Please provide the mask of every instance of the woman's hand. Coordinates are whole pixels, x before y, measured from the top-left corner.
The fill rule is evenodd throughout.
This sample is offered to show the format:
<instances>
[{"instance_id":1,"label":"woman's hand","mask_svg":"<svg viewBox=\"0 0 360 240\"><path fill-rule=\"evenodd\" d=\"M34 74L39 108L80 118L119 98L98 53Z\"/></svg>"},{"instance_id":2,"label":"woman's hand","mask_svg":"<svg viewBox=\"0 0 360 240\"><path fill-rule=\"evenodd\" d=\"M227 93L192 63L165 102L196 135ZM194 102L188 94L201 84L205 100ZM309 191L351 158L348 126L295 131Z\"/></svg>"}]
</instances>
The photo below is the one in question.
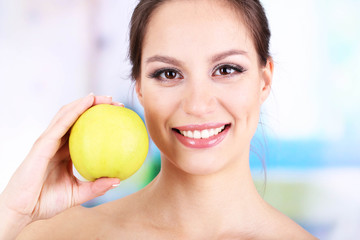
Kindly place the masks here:
<instances>
[{"instance_id":1,"label":"woman's hand","mask_svg":"<svg viewBox=\"0 0 360 240\"><path fill-rule=\"evenodd\" d=\"M95 96L91 94L86 97L71 103L61 108L45 131L37 140L26 158L16 171L3 192L0 196L0 239L10 239L15 236L29 223L36 220L49 218L68 208L78 205L103 194L115 185L119 184L120 180L112 178L102 178L92 182L81 182L73 176L71 159L69 154L68 141L69 130L74 123L83 112L92 106L98 104L105 104L122 105L112 102L112 97Z\"/></svg>"}]
</instances>

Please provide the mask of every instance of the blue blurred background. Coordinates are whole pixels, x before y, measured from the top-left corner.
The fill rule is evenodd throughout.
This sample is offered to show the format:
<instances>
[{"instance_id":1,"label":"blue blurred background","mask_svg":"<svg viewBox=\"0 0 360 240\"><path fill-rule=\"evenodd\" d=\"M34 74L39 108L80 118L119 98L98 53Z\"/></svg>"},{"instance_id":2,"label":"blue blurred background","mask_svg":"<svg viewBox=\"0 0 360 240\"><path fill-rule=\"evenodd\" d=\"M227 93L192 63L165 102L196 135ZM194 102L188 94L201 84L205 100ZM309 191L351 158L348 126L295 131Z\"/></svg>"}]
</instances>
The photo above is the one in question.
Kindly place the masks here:
<instances>
[{"instance_id":1,"label":"blue blurred background","mask_svg":"<svg viewBox=\"0 0 360 240\"><path fill-rule=\"evenodd\" d=\"M262 109L261 122L252 143L253 151L250 160L254 179L259 191L267 201L321 239L357 239L360 234L360 129L360 79L359 75L360 65L360 0L336 0L299 1L289 0L263 0L272 31L271 52L275 61L275 73L272 94ZM128 25L132 10L136 4L136 0L25 0L0 0L0 156L0 192L2 190L35 141L61 106L91 92L100 95L110 95L142 115L142 110L136 98L129 78L130 66L127 60L128 38ZM136 174L105 195L83 204L90 207L125 196L140 189L150 182L160 169L159 150L151 143L147 161ZM266 158L266 172L260 161Z\"/></svg>"}]
</instances>

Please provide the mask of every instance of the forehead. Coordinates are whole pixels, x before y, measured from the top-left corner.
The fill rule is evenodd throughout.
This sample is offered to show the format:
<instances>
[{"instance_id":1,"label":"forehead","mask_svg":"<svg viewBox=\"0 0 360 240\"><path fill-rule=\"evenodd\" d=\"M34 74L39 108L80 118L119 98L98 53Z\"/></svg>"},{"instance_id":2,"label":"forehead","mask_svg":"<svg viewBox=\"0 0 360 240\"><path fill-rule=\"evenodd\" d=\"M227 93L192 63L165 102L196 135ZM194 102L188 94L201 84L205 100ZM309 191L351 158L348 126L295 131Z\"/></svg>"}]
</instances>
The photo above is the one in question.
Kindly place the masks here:
<instances>
[{"instance_id":1,"label":"forehead","mask_svg":"<svg viewBox=\"0 0 360 240\"><path fill-rule=\"evenodd\" d=\"M255 53L255 49L247 28L246 28L240 15L224 0L215 1L197 0L173 0L165 3L156 9L152 15L145 35L143 47L143 55L149 55L163 53L180 57L190 52L195 56L201 54L210 54L225 51L231 49L239 49L247 52L250 54Z\"/></svg>"}]
</instances>

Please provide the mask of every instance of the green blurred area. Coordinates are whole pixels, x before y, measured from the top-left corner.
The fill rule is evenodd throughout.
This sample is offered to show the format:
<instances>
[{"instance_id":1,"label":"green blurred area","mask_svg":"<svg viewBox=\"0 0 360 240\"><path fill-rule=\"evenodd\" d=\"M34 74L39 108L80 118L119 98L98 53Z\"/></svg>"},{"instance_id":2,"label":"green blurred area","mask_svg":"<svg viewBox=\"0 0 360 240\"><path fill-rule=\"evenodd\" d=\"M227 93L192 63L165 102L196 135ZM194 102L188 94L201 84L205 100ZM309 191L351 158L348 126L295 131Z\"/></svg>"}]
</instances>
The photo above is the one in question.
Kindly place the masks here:
<instances>
[{"instance_id":1,"label":"green blurred area","mask_svg":"<svg viewBox=\"0 0 360 240\"><path fill-rule=\"evenodd\" d=\"M265 185L263 181L259 180L254 180L255 185L259 192L268 203L277 209L291 218L295 220L300 220L306 216L307 208L307 204L309 200L309 196L315 191L314 187L311 184L302 182L288 182L276 180L272 181L267 181Z\"/></svg>"}]
</instances>

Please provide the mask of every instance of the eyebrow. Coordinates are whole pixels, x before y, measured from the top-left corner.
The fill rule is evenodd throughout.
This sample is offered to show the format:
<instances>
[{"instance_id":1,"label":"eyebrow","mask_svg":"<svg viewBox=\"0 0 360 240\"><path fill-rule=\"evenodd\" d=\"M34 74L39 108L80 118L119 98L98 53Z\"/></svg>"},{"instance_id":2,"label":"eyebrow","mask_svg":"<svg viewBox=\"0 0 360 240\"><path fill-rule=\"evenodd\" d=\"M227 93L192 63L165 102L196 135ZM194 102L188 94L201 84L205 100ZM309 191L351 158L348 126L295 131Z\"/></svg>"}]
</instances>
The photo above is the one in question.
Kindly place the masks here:
<instances>
[{"instance_id":1,"label":"eyebrow","mask_svg":"<svg viewBox=\"0 0 360 240\"><path fill-rule=\"evenodd\" d=\"M161 62L177 66L182 66L184 63L172 57L167 56L155 55L146 60L146 62L147 64L153 62ZM216 62L226 58L230 56L237 55L243 55L247 56L248 54L247 52L242 50L232 49L215 55L210 58L210 62Z\"/></svg>"},{"instance_id":2,"label":"eyebrow","mask_svg":"<svg viewBox=\"0 0 360 240\"><path fill-rule=\"evenodd\" d=\"M146 63L157 62L161 62L177 66L179 66L183 65L183 62L171 57L167 56L164 56L156 55L151 57L146 60Z\"/></svg>"},{"instance_id":3,"label":"eyebrow","mask_svg":"<svg viewBox=\"0 0 360 240\"><path fill-rule=\"evenodd\" d=\"M217 54L213 56L212 56L210 61L213 62L217 62L226 58L227 57L235 55L243 55L247 56L249 54L245 51L236 49L231 49L233 50L230 50Z\"/></svg>"}]
</instances>

